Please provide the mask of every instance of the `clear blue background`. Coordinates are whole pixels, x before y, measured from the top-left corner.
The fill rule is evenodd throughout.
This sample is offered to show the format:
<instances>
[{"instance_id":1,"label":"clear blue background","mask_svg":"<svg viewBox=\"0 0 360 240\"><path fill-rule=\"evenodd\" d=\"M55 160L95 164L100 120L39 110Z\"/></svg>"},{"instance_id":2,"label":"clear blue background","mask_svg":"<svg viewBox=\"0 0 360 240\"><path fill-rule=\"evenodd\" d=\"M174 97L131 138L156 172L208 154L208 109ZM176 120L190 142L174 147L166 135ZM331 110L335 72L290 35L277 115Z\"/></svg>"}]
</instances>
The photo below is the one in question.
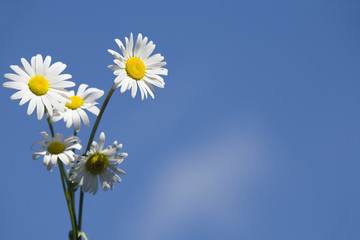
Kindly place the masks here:
<instances>
[{"instance_id":1,"label":"clear blue background","mask_svg":"<svg viewBox=\"0 0 360 240\"><path fill-rule=\"evenodd\" d=\"M21 65L20 57L28 59L37 54L51 55L53 60L67 63L66 71L78 85L84 83L108 91L115 76L107 67L113 59L106 49L118 50L113 39L128 37L130 33L147 35L157 46L154 52L163 54L169 71L164 89L156 89L156 98L141 101L140 94L133 100L128 92L120 96L118 91L114 94L103 117L96 139L101 131L105 132L107 145L116 140L124 144L123 151L130 154L120 167L128 173L113 191L100 191L94 196L87 194L85 198L83 229L91 240L100 239L159 240L238 239L261 240L265 239L284 240L324 239L329 240L360 239L360 116L359 109L360 67L360 2L350 0L327 1L313 0L289 1L103 1L18 1L2 0L0 4L0 75L11 72L10 65ZM57 168L48 173L40 160L32 161L31 143L41 140L38 132L48 130L45 120L37 121L35 114L26 116L27 105L19 107L18 102L9 99L14 90L1 88L1 158L0 239L65 239L71 226ZM55 131L69 135L73 132L60 123L55 124ZM83 126L79 135L85 146L90 129ZM91 115L91 124L96 119Z\"/></svg>"}]
</instances>

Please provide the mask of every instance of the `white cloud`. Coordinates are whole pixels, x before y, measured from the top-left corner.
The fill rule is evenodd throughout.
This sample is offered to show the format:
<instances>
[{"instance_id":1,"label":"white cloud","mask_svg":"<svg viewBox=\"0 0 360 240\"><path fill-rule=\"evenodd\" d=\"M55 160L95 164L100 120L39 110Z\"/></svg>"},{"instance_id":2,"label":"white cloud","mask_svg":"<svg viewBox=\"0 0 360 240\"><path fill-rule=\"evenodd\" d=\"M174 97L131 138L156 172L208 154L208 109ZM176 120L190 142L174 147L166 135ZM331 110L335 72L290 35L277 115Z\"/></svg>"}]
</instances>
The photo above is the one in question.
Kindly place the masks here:
<instances>
[{"instance_id":1,"label":"white cloud","mask_svg":"<svg viewBox=\"0 0 360 240\"><path fill-rule=\"evenodd\" d=\"M264 166L260 154L264 154L265 150L261 136L257 132L251 131L225 131L209 139L195 143L188 149L182 149L181 155L166 156L166 159L170 159L169 164L158 170L158 174L152 182L148 183L148 191L144 196L146 203L139 204L140 218L137 223L137 229L141 229L136 234L133 239L169 239L183 228L190 221L199 220L222 227L239 220L239 212L243 211L241 202L246 200L247 190L261 173Z\"/></svg>"}]
</instances>

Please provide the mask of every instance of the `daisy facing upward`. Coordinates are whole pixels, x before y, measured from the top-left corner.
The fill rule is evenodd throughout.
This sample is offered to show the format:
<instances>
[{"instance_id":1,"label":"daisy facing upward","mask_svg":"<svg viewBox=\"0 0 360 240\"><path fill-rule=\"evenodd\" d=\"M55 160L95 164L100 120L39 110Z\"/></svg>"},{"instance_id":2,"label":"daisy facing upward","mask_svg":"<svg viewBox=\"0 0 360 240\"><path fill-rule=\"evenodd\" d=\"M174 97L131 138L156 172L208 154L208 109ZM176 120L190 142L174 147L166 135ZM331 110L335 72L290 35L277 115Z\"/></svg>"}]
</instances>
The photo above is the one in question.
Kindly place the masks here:
<instances>
[{"instance_id":1,"label":"daisy facing upward","mask_svg":"<svg viewBox=\"0 0 360 240\"><path fill-rule=\"evenodd\" d=\"M64 107L63 111L58 110L54 116L50 119L54 122L58 121L63 118L66 123L66 127L69 128L73 125L76 132L79 132L81 123L81 119L87 127L90 123L89 119L84 109L92 113L97 116L100 110L95 105L99 104L94 101L101 97L105 92L96 88L91 88L85 89L89 86L86 84L81 84L78 89L76 96L74 91L70 91L69 94L71 102L67 102Z\"/></svg>"},{"instance_id":2,"label":"daisy facing upward","mask_svg":"<svg viewBox=\"0 0 360 240\"><path fill-rule=\"evenodd\" d=\"M3 76L13 81L3 83L3 87L19 90L10 97L12 100L21 99L19 105L23 105L30 100L27 111L27 115L31 115L36 107L37 109L37 116L38 120L41 120L44 114L45 106L51 117L53 114L53 107L58 110L62 110L65 103L69 100L66 88L75 86L75 83L66 80L72 77L70 74L61 74L67 66L59 61L50 66L51 61L51 57L47 56L44 61L41 55L39 54L31 58L31 65L26 59L22 58L21 59L23 66L11 65L11 69L17 74L8 73Z\"/></svg>"},{"instance_id":3,"label":"daisy facing upward","mask_svg":"<svg viewBox=\"0 0 360 240\"><path fill-rule=\"evenodd\" d=\"M136 95L138 86L140 91L142 100L150 94L153 99L155 91L152 85L156 86L160 88L164 88L165 83L163 79L160 75L167 75L168 73L167 69L161 67L166 66L166 62L161 62L165 59L161 54L157 54L150 56L155 49L155 45L152 41L148 42L148 37L142 38L142 34L139 34L134 47L133 35L131 32L130 39L125 38L126 45L125 48L123 44L119 39L115 39L123 55L122 55L117 52L112 50L108 50L115 58L114 63L117 65L110 65L109 68L114 71L114 75L117 75L114 81L115 86L120 88L120 94L131 89L131 95L134 99Z\"/></svg>"}]
</instances>

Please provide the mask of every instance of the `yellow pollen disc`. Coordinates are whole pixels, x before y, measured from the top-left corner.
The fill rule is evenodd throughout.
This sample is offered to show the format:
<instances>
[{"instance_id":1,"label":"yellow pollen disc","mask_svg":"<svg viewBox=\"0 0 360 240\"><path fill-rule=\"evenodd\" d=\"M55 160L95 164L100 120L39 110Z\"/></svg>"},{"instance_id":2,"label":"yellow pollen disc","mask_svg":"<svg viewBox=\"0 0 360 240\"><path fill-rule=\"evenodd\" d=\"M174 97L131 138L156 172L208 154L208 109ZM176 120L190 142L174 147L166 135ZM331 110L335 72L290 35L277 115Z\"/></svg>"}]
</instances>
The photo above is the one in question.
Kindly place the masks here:
<instances>
[{"instance_id":1,"label":"yellow pollen disc","mask_svg":"<svg viewBox=\"0 0 360 240\"><path fill-rule=\"evenodd\" d=\"M141 80L145 75L146 69L145 65L142 60L136 57L132 57L127 60L125 65L125 69L129 77L136 80Z\"/></svg>"},{"instance_id":2,"label":"yellow pollen disc","mask_svg":"<svg viewBox=\"0 0 360 240\"><path fill-rule=\"evenodd\" d=\"M65 149L65 145L59 142L53 142L47 147L48 151L52 154L57 154L62 153Z\"/></svg>"},{"instance_id":3,"label":"yellow pollen disc","mask_svg":"<svg viewBox=\"0 0 360 240\"><path fill-rule=\"evenodd\" d=\"M100 153L95 153L88 159L85 166L86 166L86 170L90 172L95 175L102 173L106 168L109 162L108 159L107 155Z\"/></svg>"},{"instance_id":4,"label":"yellow pollen disc","mask_svg":"<svg viewBox=\"0 0 360 240\"><path fill-rule=\"evenodd\" d=\"M47 80L42 76L34 76L29 80L28 85L31 92L38 96L40 96L46 94L49 89L49 84Z\"/></svg>"},{"instance_id":5,"label":"yellow pollen disc","mask_svg":"<svg viewBox=\"0 0 360 240\"><path fill-rule=\"evenodd\" d=\"M70 109L74 110L82 106L83 102L82 98L77 96L72 96L71 98L70 96L71 103L66 103L66 105L65 106Z\"/></svg>"}]
</instances>

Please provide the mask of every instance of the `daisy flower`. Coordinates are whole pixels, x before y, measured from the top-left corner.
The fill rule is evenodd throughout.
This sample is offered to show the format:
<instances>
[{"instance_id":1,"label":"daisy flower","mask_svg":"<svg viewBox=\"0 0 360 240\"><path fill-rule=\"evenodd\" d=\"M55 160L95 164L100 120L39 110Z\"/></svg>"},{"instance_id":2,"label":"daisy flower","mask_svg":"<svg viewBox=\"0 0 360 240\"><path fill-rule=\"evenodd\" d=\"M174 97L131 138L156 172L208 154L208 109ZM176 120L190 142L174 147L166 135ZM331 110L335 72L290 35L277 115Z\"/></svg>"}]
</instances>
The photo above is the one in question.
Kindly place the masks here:
<instances>
[{"instance_id":1,"label":"daisy flower","mask_svg":"<svg viewBox=\"0 0 360 240\"><path fill-rule=\"evenodd\" d=\"M47 56L44 61L41 55L39 54L31 58L31 65L26 59L22 58L21 59L23 66L11 65L10 68L17 74L8 73L3 76L13 81L3 83L3 87L19 90L10 97L12 100L21 99L19 105L23 105L30 100L27 111L27 115L31 115L36 107L37 109L37 118L40 120L43 116L45 106L51 116L53 113L53 108L62 109L63 107L61 103L68 101L65 88L76 86L72 81L64 81L71 78L71 74L60 74L66 67L66 65L60 62L56 62L50 66L51 61L51 57Z\"/></svg>"},{"instance_id":2,"label":"daisy flower","mask_svg":"<svg viewBox=\"0 0 360 240\"><path fill-rule=\"evenodd\" d=\"M39 145L43 147L43 150L38 151L33 154L33 160L36 160L40 156L44 156L43 162L46 167L48 171L51 171L54 166L56 166L57 160L59 159L66 165L74 161L75 157L74 149L81 150L82 146L81 147L79 138L75 136L71 136L67 138L63 141L63 134L58 134L53 138L48 135L45 131L40 133L45 139L46 141L36 142L32 145Z\"/></svg>"},{"instance_id":3,"label":"daisy flower","mask_svg":"<svg viewBox=\"0 0 360 240\"><path fill-rule=\"evenodd\" d=\"M115 51L109 49L108 51L115 57L114 62L117 65L110 65L109 68L114 71L114 75L117 75L114 81L114 86L120 87L120 94L131 89L131 96L135 98L137 91L138 86L140 88L142 101L149 93L153 99L155 90L152 85L153 85L163 89L165 84L163 79L160 75L167 75L168 73L167 69L161 67L167 64L161 61L165 58L161 54L157 54L150 56L155 49L155 45L152 41L148 42L148 37L143 38L139 33L134 47L132 32L130 35L130 40L125 38L126 45L125 48L123 44L119 39L115 39L123 55L122 55Z\"/></svg>"},{"instance_id":4,"label":"daisy flower","mask_svg":"<svg viewBox=\"0 0 360 240\"><path fill-rule=\"evenodd\" d=\"M121 182L121 178L117 174L123 175L126 173L122 170L117 168L116 166L122 163L123 159L129 154L125 153L115 153L122 148L122 144L117 144L117 140L110 146L103 150L105 139L105 134L102 132L100 135L98 143L93 141L89 151L87 152L85 156L78 156L79 162L71 164L72 166L69 179L70 180L78 184L78 187L82 186L82 192L89 192L94 194L97 192L99 180L102 187L105 191L110 188L113 189L115 182Z\"/></svg>"},{"instance_id":5,"label":"daisy flower","mask_svg":"<svg viewBox=\"0 0 360 240\"><path fill-rule=\"evenodd\" d=\"M78 89L76 96L74 91L70 91L69 94L71 102L68 102L65 104L64 111L59 111L50 119L54 122L58 121L63 118L66 123L66 127L69 128L74 124L74 128L77 133L80 129L81 121L82 120L86 126L89 126L90 124L89 118L84 110L86 110L98 116L100 110L94 105L99 104L95 100L101 97L105 92L96 88L91 88L85 89L89 86L85 84L81 84Z\"/></svg>"}]
</instances>

